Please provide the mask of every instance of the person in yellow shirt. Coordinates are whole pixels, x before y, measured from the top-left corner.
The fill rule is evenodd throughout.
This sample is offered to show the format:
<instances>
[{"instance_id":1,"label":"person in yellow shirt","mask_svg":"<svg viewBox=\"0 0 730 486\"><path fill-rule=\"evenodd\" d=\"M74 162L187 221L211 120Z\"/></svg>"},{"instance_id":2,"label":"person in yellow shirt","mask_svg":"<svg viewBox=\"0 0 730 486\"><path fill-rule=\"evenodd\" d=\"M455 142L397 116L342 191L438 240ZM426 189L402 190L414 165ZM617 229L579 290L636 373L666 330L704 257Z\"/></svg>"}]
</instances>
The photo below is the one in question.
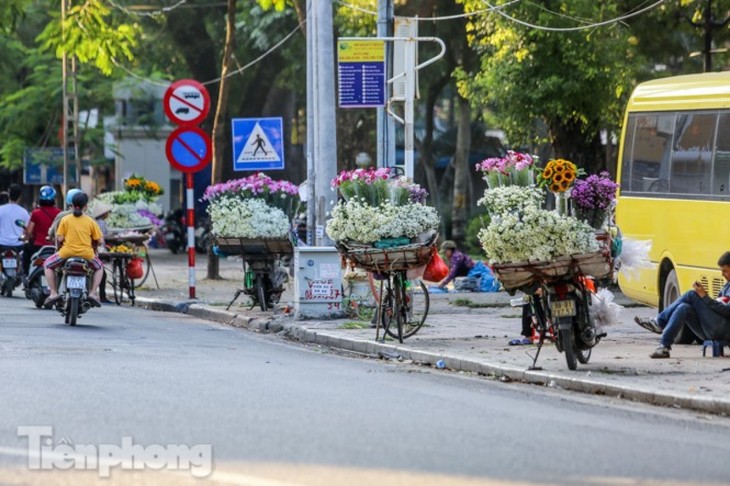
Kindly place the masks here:
<instances>
[{"instance_id":1,"label":"person in yellow shirt","mask_svg":"<svg viewBox=\"0 0 730 486\"><path fill-rule=\"evenodd\" d=\"M65 216L59 223L56 233L56 239L58 251L45 260L44 264L45 274L51 294L45 301L45 307L50 307L60 299L56 278L55 270L61 266L66 259L73 257L86 259L94 271L92 283L88 298L90 304L97 307L101 305L98 297L97 291L103 275L103 265L96 253L96 249L102 240L102 233L97 223L89 216L85 214L88 202L88 196L82 192L73 195L72 204L73 213Z\"/></svg>"}]
</instances>

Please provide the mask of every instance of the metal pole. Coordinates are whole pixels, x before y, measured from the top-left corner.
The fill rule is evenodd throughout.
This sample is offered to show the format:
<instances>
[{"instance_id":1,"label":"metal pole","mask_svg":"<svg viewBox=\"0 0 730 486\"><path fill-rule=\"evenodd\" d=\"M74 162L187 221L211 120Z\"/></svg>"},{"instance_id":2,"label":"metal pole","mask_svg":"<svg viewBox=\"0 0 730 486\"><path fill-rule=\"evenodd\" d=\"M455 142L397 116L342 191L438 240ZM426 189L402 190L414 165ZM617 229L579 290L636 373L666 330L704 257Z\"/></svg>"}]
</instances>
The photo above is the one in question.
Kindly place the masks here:
<instances>
[{"instance_id":1,"label":"metal pole","mask_svg":"<svg viewBox=\"0 0 730 486\"><path fill-rule=\"evenodd\" d=\"M62 139L61 141L63 153L63 180L62 189L64 198L68 190L68 167L69 163L68 150L68 131L67 108L68 104L67 93L68 90L67 81L68 56L64 48L62 56ZM65 23L67 3L67 0L61 0L61 14L62 30ZM62 31L62 37L64 37L65 32Z\"/></svg>"},{"instance_id":2,"label":"metal pole","mask_svg":"<svg viewBox=\"0 0 730 486\"><path fill-rule=\"evenodd\" d=\"M315 242L314 236L316 215L315 192L314 143L314 84L313 80L314 72L314 28L315 16L311 7L313 0L308 0L307 5L306 45L307 59L306 70L307 82L307 98L306 102L307 120L306 124L307 132L306 160L307 166L307 230L306 241L308 245L312 246Z\"/></svg>"},{"instance_id":3,"label":"metal pole","mask_svg":"<svg viewBox=\"0 0 730 486\"><path fill-rule=\"evenodd\" d=\"M404 137L405 175L408 179L413 180L414 174L414 126L415 82L416 77L415 62L415 57L417 45L417 40L410 39L405 42L405 90L404 113L405 124L404 127Z\"/></svg>"},{"instance_id":4,"label":"metal pole","mask_svg":"<svg viewBox=\"0 0 730 486\"><path fill-rule=\"evenodd\" d=\"M313 5L313 10L316 14L315 32L316 40L316 62L314 66L316 112L315 117L314 161L316 178L315 186L316 200L311 202L316 204L316 231L318 235L317 245L332 244L324 232L324 228L327 214L331 209L336 199L336 194L330 189L330 181L336 176L337 166L337 147L335 105L336 101L334 61L335 63L332 3L328 1L315 1Z\"/></svg>"},{"instance_id":5,"label":"metal pole","mask_svg":"<svg viewBox=\"0 0 730 486\"><path fill-rule=\"evenodd\" d=\"M196 299L195 257L195 235L194 212L194 182L192 173L186 173L186 180L187 230L188 260L189 294L190 299Z\"/></svg>"},{"instance_id":6,"label":"metal pole","mask_svg":"<svg viewBox=\"0 0 730 486\"><path fill-rule=\"evenodd\" d=\"M389 143L394 143L393 139L389 137L389 129L393 122L388 115L384 107L376 107L376 161L377 167L386 167L393 163L388 157ZM385 37L391 34L392 14L392 0L378 0L377 37ZM385 52L386 79L391 78L392 68L392 49L390 43L386 43ZM391 86L386 84L386 91L385 96L386 100L390 98Z\"/></svg>"}]
</instances>

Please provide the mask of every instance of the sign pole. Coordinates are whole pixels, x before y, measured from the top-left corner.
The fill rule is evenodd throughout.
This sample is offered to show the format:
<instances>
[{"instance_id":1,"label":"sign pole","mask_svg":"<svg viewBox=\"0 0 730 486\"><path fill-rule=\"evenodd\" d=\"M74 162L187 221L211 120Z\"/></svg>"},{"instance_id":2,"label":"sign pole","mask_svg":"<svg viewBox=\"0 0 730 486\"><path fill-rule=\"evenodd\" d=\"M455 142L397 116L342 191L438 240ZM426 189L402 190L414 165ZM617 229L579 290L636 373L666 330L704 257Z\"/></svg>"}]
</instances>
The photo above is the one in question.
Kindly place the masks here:
<instances>
[{"instance_id":1,"label":"sign pole","mask_svg":"<svg viewBox=\"0 0 730 486\"><path fill-rule=\"evenodd\" d=\"M194 197L194 186L193 173L189 172L186 175L186 191L187 213L187 234L188 256L189 294L189 299L195 299L196 295L195 286L196 288L195 275L195 246Z\"/></svg>"}]
</instances>

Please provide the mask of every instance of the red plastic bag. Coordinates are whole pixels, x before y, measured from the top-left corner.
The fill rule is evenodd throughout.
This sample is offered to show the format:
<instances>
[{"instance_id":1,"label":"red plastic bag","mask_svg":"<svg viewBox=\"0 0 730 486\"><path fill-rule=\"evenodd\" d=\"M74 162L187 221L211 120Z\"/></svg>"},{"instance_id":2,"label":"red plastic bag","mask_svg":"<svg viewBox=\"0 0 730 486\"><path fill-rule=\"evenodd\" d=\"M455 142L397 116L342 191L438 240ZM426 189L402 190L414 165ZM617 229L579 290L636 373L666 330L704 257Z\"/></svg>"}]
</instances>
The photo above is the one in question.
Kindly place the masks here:
<instances>
[{"instance_id":1,"label":"red plastic bag","mask_svg":"<svg viewBox=\"0 0 730 486\"><path fill-rule=\"evenodd\" d=\"M437 252L434 252L424 271L423 278L425 280L433 282L438 282L445 278L449 272L449 268Z\"/></svg>"},{"instance_id":2,"label":"red plastic bag","mask_svg":"<svg viewBox=\"0 0 730 486\"><path fill-rule=\"evenodd\" d=\"M134 279L139 279L143 277L144 273L142 262L142 258L132 258L128 263L126 267L126 272L129 278Z\"/></svg>"}]
</instances>

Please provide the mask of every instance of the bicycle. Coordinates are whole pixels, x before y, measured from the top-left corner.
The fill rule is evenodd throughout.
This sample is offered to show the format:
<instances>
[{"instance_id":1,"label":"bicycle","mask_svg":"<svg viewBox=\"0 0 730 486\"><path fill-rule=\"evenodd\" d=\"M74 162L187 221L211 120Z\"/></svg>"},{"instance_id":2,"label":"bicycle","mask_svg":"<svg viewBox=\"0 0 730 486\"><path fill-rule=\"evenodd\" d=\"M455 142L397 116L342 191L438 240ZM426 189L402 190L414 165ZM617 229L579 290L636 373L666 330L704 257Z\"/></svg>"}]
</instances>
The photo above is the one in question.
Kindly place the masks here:
<instances>
[{"instance_id":1,"label":"bicycle","mask_svg":"<svg viewBox=\"0 0 730 486\"><path fill-rule=\"evenodd\" d=\"M134 279L130 278L126 270L128 264L132 259L140 257L130 253L113 252L115 253L100 253L100 259L109 261L109 265L105 265L104 271L111 272L111 278L108 279L112 287L114 301L118 306L123 302L125 292L134 307L136 298L135 291L135 283Z\"/></svg>"},{"instance_id":2,"label":"bicycle","mask_svg":"<svg viewBox=\"0 0 730 486\"><path fill-rule=\"evenodd\" d=\"M381 282L381 291L379 295L378 320L383 326L384 333L402 343L404 339L408 338L416 334L424 324L430 308L430 299L426 285L420 280L409 280L405 271L397 271L387 275ZM414 291L414 282L416 282L421 292ZM396 325L395 330L392 329L393 318L395 318ZM376 334L376 340L380 337Z\"/></svg>"}]
</instances>

